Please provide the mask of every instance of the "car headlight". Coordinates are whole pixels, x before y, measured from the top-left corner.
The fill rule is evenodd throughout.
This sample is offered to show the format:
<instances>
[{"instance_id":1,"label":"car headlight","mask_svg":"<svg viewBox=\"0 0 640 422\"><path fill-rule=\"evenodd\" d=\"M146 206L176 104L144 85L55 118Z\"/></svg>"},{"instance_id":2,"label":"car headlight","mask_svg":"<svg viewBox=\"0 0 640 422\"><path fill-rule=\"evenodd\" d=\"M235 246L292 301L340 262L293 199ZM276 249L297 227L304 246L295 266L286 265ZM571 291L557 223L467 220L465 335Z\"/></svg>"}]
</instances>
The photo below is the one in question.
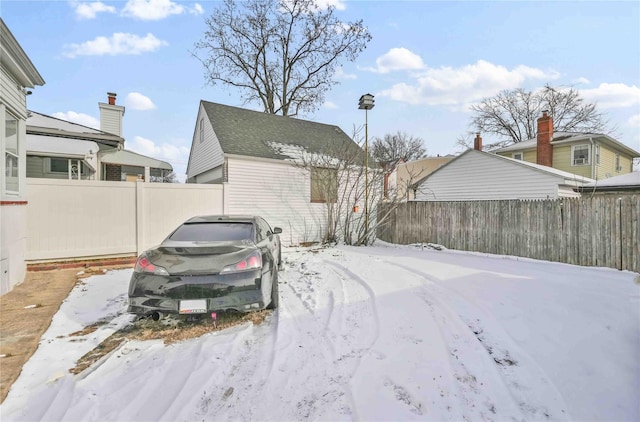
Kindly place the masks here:
<instances>
[{"instance_id":1,"label":"car headlight","mask_svg":"<svg viewBox=\"0 0 640 422\"><path fill-rule=\"evenodd\" d=\"M262 257L260 251L254 251L244 259L237 263L225 266L219 273L232 273L252 270L262 268Z\"/></svg>"}]
</instances>

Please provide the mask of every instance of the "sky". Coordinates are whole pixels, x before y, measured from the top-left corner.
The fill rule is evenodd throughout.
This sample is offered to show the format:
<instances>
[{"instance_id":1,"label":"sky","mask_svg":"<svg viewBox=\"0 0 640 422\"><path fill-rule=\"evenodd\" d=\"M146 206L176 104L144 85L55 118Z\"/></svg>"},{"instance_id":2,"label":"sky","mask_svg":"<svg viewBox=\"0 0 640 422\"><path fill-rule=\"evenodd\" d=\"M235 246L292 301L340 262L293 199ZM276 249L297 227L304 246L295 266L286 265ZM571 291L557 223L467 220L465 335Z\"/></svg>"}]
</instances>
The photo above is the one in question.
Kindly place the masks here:
<instances>
[{"instance_id":1,"label":"sky","mask_svg":"<svg viewBox=\"0 0 640 422\"><path fill-rule=\"evenodd\" d=\"M362 19L372 35L372 40L354 62L343 61L336 78L341 84L328 93L316 112L299 117L341 127L348 135L365 124L365 112L357 109L360 96L366 93L375 95L375 108L368 112L368 139L399 131L423 139L428 155L437 156L461 152L456 139L470 137L470 106L505 89L536 89L548 83L555 86L574 86L587 101L595 102L616 128L616 139L636 150L640 150L640 3L636 1L554 1L542 2L508 1L477 2L321 0L336 6L338 18L346 22ZM2 0L0 14L47 83L35 89L27 101L31 110L95 127L99 126L98 102L107 102L106 92L117 92L117 104L126 106L123 127L126 148L171 163L180 181L184 179L200 99L258 110L258 104L242 104L238 90L206 83L203 65L193 56L194 44L201 39L206 28L205 20L220 5L219 1L180 2L168 0L134 0L110 2ZM485 144L499 140L484 134Z\"/></svg>"},{"instance_id":2,"label":"sky","mask_svg":"<svg viewBox=\"0 0 640 422\"><path fill-rule=\"evenodd\" d=\"M127 314L127 288L132 269L118 270L83 279L61 305L37 348L0 406L3 421L184 421L208 420L313 421L459 421L466 420L637 421L640 417L637 394L640 383L640 299L637 273L493 255L378 243L373 247L283 248L285 269L279 273L280 305L261 325L244 324L166 345L160 340L140 340L118 331L131 324L132 316ZM127 340L77 375L69 373L77 361L111 334Z\"/></svg>"}]
</instances>

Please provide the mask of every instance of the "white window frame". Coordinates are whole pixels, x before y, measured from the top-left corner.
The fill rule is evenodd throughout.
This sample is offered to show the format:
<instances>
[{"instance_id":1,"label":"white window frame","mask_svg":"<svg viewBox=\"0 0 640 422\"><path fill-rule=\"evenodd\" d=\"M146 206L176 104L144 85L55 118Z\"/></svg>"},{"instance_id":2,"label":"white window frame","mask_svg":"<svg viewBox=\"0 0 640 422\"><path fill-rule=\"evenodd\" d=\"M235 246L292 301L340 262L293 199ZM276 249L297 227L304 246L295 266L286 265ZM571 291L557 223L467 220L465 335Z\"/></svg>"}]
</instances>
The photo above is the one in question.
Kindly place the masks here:
<instances>
[{"instance_id":1,"label":"white window frame","mask_svg":"<svg viewBox=\"0 0 640 422\"><path fill-rule=\"evenodd\" d=\"M82 180L84 172L87 170L84 161L80 159L60 157L45 157L43 161L44 161L44 174L53 174L60 175L65 174L69 180ZM52 169L51 162L53 160L65 160L67 163L67 169L64 171L55 171ZM75 173L74 173L73 169L74 165L78 167ZM88 179L91 173L87 171L87 175L86 179Z\"/></svg>"},{"instance_id":2,"label":"white window frame","mask_svg":"<svg viewBox=\"0 0 640 422\"><path fill-rule=\"evenodd\" d=\"M591 161L591 149L588 144L581 144L579 145L573 145L571 148L571 166L581 166L590 165ZM582 160L581 158L582 162L578 162L578 161L575 157L575 151L578 149L586 149L587 153L587 155L586 162L583 158Z\"/></svg>"},{"instance_id":3,"label":"white window frame","mask_svg":"<svg viewBox=\"0 0 640 422\"><path fill-rule=\"evenodd\" d=\"M595 147L595 161L596 165L600 165L601 161L600 156L600 146L599 144L595 144L594 149Z\"/></svg>"},{"instance_id":4,"label":"white window frame","mask_svg":"<svg viewBox=\"0 0 640 422\"><path fill-rule=\"evenodd\" d=\"M512 153L512 158L518 160L524 160L524 153L522 152Z\"/></svg>"},{"instance_id":5,"label":"white window frame","mask_svg":"<svg viewBox=\"0 0 640 422\"><path fill-rule=\"evenodd\" d=\"M8 110L5 107L4 114L3 130L5 131L4 136L4 143L3 147L4 151L4 157L1 158L4 160L4 169L5 175L4 185L2 188L6 194L16 195L20 195L20 155L19 157L21 143L20 134L20 119ZM10 152L7 148L6 140L7 121L8 115L16 121L16 153ZM12 161L16 163L17 179L17 190L9 189L9 173L14 166L9 167L9 158L12 157Z\"/></svg>"}]
</instances>

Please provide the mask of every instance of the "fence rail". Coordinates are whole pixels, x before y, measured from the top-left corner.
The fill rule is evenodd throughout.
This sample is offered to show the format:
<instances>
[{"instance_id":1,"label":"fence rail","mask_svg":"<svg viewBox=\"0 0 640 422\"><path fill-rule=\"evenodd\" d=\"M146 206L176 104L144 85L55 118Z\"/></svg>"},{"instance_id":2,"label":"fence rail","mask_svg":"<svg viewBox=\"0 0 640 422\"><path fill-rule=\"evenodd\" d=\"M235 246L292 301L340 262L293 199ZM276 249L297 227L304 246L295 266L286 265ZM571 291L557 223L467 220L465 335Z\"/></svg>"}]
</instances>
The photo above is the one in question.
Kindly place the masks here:
<instances>
[{"instance_id":1,"label":"fence rail","mask_svg":"<svg viewBox=\"0 0 640 422\"><path fill-rule=\"evenodd\" d=\"M600 266L640 272L640 195L627 195L621 197L597 196L569 199L530 201L511 200L507 201L437 202L409 202L397 205L381 204L378 210L378 219L382 222L378 229L378 238L392 243L405 244L420 242L436 243L452 249L518 256L589 266Z\"/></svg>"}]
</instances>

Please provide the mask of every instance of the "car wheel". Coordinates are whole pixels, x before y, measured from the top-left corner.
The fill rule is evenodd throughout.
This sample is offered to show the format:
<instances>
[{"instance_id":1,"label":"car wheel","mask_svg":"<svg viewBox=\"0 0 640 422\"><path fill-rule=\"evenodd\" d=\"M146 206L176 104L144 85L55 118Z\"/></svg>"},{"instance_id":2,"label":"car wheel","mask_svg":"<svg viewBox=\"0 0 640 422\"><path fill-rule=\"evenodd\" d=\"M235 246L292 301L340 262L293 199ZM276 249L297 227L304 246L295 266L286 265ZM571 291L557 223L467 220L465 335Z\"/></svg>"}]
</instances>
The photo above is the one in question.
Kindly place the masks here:
<instances>
[{"instance_id":1,"label":"car wheel","mask_svg":"<svg viewBox=\"0 0 640 422\"><path fill-rule=\"evenodd\" d=\"M282 256L281 247L280 245L279 247L278 262L277 271L279 271L283 270Z\"/></svg>"},{"instance_id":2,"label":"car wheel","mask_svg":"<svg viewBox=\"0 0 640 422\"><path fill-rule=\"evenodd\" d=\"M277 269L274 273L272 280L272 284L271 301L269 305L268 304L267 309L276 309L278 306L279 295L278 288L278 274Z\"/></svg>"}]
</instances>

